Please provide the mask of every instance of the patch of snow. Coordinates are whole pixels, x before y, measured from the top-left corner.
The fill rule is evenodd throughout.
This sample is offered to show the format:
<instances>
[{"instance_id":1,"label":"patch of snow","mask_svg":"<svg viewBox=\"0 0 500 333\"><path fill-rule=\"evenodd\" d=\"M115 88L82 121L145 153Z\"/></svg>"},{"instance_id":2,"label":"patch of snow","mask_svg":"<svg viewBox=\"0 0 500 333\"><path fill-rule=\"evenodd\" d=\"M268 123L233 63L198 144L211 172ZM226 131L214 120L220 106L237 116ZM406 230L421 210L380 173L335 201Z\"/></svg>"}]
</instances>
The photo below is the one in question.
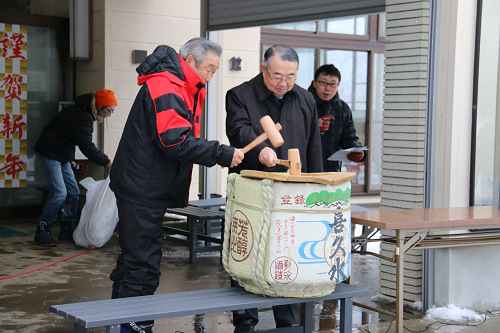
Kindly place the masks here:
<instances>
[{"instance_id":1,"label":"patch of snow","mask_svg":"<svg viewBox=\"0 0 500 333\"><path fill-rule=\"evenodd\" d=\"M477 321L483 321L485 316L479 314L474 311L464 308L464 309L457 307L453 304L450 305L442 307L436 307L434 306L426 312L425 319L432 320L444 320L460 322Z\"/></svg>"}]
</instances>

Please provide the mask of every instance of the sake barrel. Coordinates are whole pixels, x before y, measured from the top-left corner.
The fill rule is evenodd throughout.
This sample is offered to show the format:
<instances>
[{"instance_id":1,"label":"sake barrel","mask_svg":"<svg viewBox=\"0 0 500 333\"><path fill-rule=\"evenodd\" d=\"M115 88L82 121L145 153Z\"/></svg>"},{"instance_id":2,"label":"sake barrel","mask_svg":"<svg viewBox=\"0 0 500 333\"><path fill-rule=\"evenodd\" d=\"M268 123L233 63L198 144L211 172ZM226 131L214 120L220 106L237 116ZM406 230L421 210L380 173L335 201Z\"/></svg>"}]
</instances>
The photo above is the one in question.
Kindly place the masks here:
<instances>
[{"instance_id":1,"label":"sake barrel","mask_svg":"<svg viewBox=\"0 0 500 333\"><path fill-rule=\"evenodd\" d=\"M337 173L303 174L299 177L294 177L281 173L266 173L242 170L241 175L233 174L228 175L225 227L223 247L223 263L225 268L240 285L250 292L269 296L306 298L323 296L333 292L336 284L345 280L350 276L351 264L351 234L350 201L352 173Z\"/></svg>"}]
</instances>

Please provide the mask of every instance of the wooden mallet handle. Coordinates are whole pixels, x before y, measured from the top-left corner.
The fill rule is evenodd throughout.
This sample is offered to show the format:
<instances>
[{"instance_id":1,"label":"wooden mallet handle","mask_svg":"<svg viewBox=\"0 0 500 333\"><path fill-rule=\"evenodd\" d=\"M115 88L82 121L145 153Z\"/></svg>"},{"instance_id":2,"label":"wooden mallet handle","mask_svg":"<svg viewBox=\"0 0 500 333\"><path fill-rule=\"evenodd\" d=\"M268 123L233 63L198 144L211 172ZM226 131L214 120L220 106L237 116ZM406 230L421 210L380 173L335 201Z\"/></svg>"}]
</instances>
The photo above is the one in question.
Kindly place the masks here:
<instances>
[{"instance_id":1,"label":"wooden mallet handle","mask_svg":"<svg viewBox=\"0 0 500 333\"><path fill-rule=\"evenodd\" d=\"M268 136L266 132L265 132L259 136L241 150L245 154L253 148L263 142L268 139ZM275 127L278 132L281 131L282 128L280 124L276 122Z\"/></svg>"}]
</instances>

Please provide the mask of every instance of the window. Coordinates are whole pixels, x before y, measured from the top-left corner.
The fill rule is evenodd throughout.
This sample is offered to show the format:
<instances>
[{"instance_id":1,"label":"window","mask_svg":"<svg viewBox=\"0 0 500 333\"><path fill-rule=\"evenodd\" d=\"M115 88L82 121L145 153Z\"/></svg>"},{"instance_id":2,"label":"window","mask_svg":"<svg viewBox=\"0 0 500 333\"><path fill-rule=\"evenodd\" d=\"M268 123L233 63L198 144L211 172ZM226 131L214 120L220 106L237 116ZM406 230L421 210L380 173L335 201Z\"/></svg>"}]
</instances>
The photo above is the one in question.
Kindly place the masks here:
<instances>
[{"instance_id":1,"label":"window","mask_svg":"<svg viewBox=\"0 0 500 333\"><path fill-rule=\"evenodd\" d=\"M331 33L345 34L360 35L367 35L368 19L368 15L360 16L334 19L326 20L319 21L319 31Z\"/></svg>"},{"instance_id":2,"label":"window","mask_svg":"<svg viewBox=\"0 0 500 333\"><path fill-rule=\"evenodd\" d=\"M471 197L473 200L472 205L483 206L495 205L499 203L498 197L500 180L500 156L498 148L500 144L500 119L498 115L500 111L498 95L500 87L498 83L500 63L498 28L496 34L492 33L495 27L500 26L500 8L496 0L483 0L483 6L481 16L481 22L480 53L477 80L477 103L476 136L472 138L475 149L475 154L473 162L472 189Z\"/></svg>"}]
</instances>

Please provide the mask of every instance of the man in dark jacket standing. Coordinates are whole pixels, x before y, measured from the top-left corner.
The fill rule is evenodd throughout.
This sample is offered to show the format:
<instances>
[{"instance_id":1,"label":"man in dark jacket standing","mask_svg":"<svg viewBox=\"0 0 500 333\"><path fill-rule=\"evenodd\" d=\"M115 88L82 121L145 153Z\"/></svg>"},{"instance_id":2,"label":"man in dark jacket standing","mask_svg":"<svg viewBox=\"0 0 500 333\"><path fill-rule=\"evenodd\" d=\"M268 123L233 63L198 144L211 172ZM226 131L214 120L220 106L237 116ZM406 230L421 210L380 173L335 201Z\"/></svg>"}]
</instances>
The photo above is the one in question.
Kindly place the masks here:
<instances>
[{"instance_id":1,"label":"man in dark jacket standing","mask_svg":"<svg viewBox=\"0 0 500 333\"><path fill-rule=\"evenodd\" d=\"M324 171L333 172L341 172L341 162L327 160L332 154L342 149L362 146L357 137L351 110L347 104L339 98L338 88L341 78L340 71L333 65L328 64L320 66L316 71L313 82L308 89L313 95L316 101L321 137L323 164ZM354 162L360 162L365 159L365 155L363 151L360 152L353 152L348 155L349 159Z\"/></svg>"},{"instance_id":2,"label":"man in dark jacket standing","mask_svg":"<svg viewBox=\"0 0 500 333\"><path fill-rule=\"evenodd\" d=\"M209 166L218 165L234 167L241 162L244 156L240 149L223 145L218 142L198 138L202 116L203 101L206 95L205 85L211 80L219 65L219 59L222 49L218 44L204 38L194 38L181 47L178 55L170 46L159 46L138 68L138 84L142 86L130 111L115 158L109 185L116 195L119 217L119 241L122 252L110 277L113 282L113 298L141 296L154 294L159 284L163 222L163 217L167 208L185 207L187 203L193 163ZM152 332L153 321L122 324L128 332Z\"/></svg>"},{"instance_id":3,"label":"man in dark jacket standing","mask_svg":"<svg viewBox=\"0 0 500 333\"><path fill-rule=\"evenodd\" d=\"M79 196L79 189L71 165L75 159L75 146L78 146L85 156L98 165L111 167L112 162L106 155L98 150L92 141L93 124L96 119L100 122L114 112L117 103L113 90L101 89L94 93L80 95L75 100L75 105L69 106L61 110L43 129L40 136L35 145L34 150L38 155L46 176L50 190L50 193L39 221L35 236L35 243L45 246L57 246L56 242L52 236L51 229L62 207L62 212L60 225L61 229L58 238L59 242L73 242L73 233L76 226L77 203Z\"/></svg>"},{"instance_id":4,"label":"man in dark jacket standing","mask_svg":"<svg viewBox=\"0 0 500 333\"><path fill-rule=\"evenodd\" d=\"M305 90L295 84L299 61L297 53L290 47L276 44L265 52L260 74L254 78L228 91L226 98L226 132L231 144L236 147L244 147L264 132L259 121L264 116L269 115L275 123L279 122L282 127L281 134L285 143L279 148L274 148L268 140L248 152L242 164L228 171L238 173L244 169L267 171L287 171L286 167L274 163L275 158L288 159L288 149L299 148L302 167L302 172L322 172L321 144L315 103L313 97ZM297 304L272 307L277 327L288 327L297 325L298 313ZM252 332L258 321L258 314L257 309L249 309L243 314L233 313L233 322L235 326L235 333Z\"/></svg>"}]
</instances>

